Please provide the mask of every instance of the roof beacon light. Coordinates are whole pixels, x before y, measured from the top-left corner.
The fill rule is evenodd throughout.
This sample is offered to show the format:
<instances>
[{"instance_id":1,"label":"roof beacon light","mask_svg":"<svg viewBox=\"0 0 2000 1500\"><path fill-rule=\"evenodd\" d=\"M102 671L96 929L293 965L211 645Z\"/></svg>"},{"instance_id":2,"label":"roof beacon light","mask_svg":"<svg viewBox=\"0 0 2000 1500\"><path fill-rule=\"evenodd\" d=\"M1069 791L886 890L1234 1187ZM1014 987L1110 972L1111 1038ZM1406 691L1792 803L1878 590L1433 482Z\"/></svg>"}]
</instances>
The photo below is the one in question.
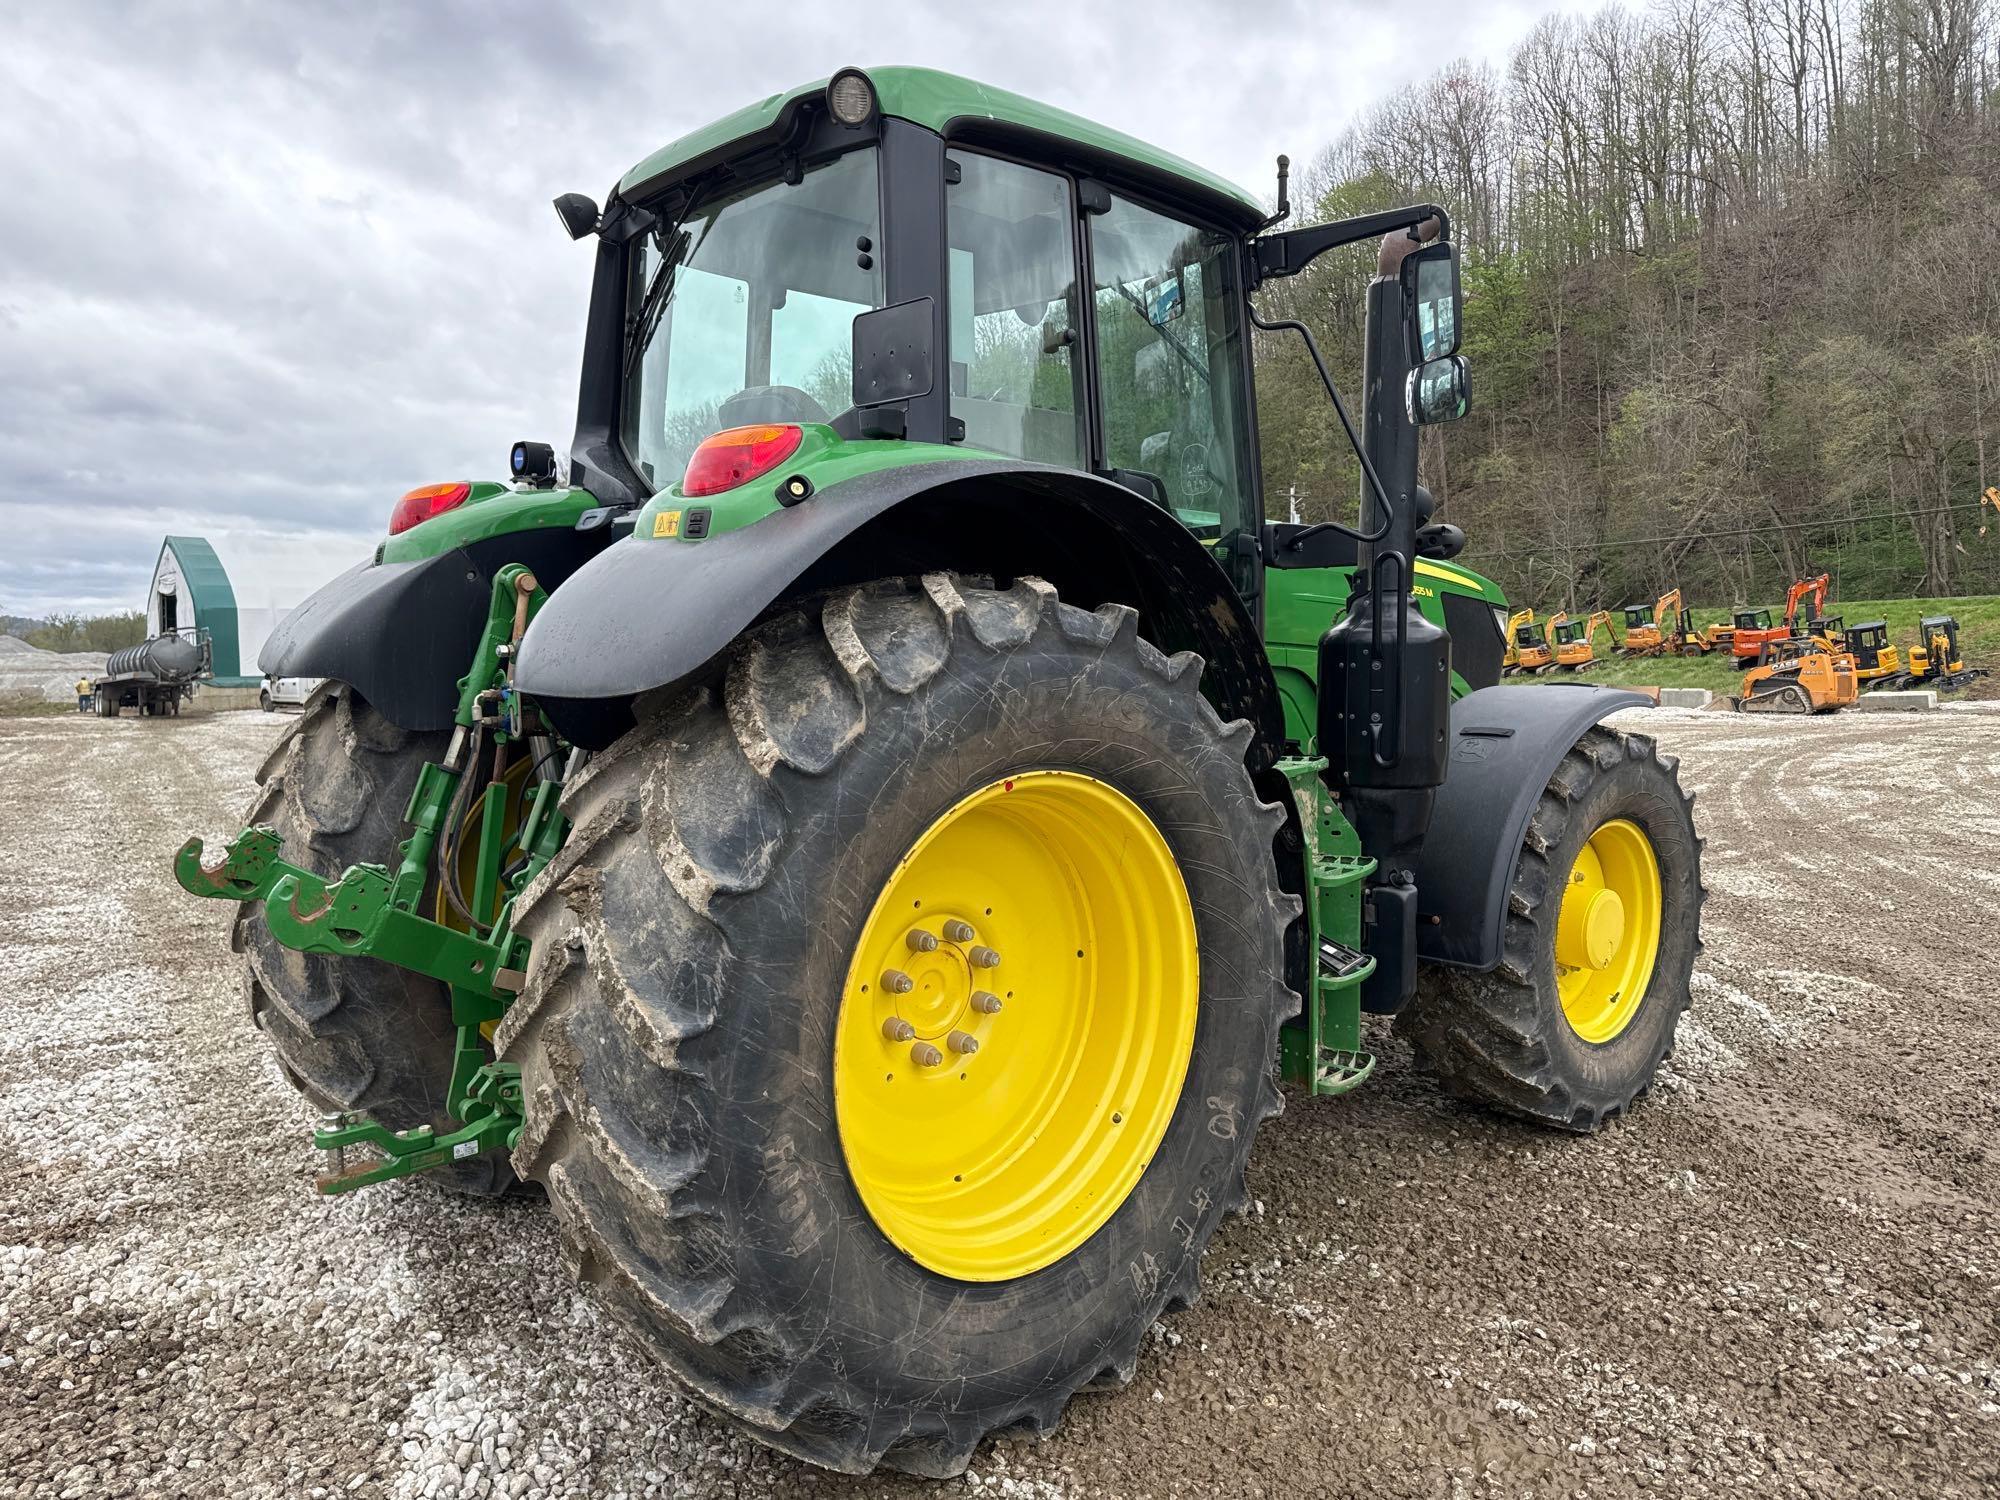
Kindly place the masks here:
<instances>
[{"instance_id":1,"label":"roof beacon light","mask_svg":"<svg viewBox=\"0 0 2000 1500\"><path fill-rule=\"evenodd\" d=\"M703 440L690 456L681 485L682 495L691 498L714 494L740 486L776 468L796 451L804 435L800 426L772 424L737 427L719 432Z\"/></svg>"},{"instance_id":2,"label":"roof beacon light","mask_svg":"<svg viewBox=\"0 0 2000 1500\"><path fill-rule=\"evenodd\" d=\"M833 75L827 90L828 107L834 119L844 126L858 127L868 122L876 112L875 92L867 76L858 69L846 68Z\"/></svg>"},{"instance_id":3,"label":"roof beacon light","mask_svg":"<svg viewBox=\"0 0 2000 1500\"><path fill-rule=\"evenodd\" d=\"M470 482L456 481L423 486L409 491L398 500L392 511L388 526L389 535L397 535L427 520L461 505L470 497Z\"/></svg>"}]
</instances>

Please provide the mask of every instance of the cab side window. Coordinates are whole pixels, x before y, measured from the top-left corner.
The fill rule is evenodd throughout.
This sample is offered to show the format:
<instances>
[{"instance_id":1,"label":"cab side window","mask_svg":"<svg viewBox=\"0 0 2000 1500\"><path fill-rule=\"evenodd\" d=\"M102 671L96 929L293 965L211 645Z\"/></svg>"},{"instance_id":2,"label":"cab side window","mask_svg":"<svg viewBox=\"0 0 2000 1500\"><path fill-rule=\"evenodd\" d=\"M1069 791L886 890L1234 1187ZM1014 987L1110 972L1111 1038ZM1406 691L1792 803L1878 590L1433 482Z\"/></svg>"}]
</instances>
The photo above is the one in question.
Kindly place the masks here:
<instances>
[{"instance_id":1,"label":"cab side window","mask_svg":"<svg viewBox=\"0 0 2000 1500\"><path fill-rule=\"evenodd\" d=\"M1061 176L989 157L956 153L961 179L948 189L951 414L965 424L964 444L1042 463L1080 468L1083 458L1076 352L1078 278L1074 245L1075 214L1069 182Z\"/></svg>"}]
</instances>

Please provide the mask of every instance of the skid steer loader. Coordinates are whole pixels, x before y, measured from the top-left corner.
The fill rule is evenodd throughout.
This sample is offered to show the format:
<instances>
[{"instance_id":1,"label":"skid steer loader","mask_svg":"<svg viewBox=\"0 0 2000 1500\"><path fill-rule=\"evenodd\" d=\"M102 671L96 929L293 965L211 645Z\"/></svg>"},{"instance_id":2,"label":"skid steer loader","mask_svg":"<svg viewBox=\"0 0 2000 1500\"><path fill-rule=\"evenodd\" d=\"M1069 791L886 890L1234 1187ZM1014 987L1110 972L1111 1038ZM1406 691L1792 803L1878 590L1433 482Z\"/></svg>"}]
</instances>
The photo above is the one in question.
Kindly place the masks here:
<instances>
[{"instance_id":1,"label":"skid steer loader","mask_svg":"<svg viewBox=\"0 0 2000 1500\"><path fill-rule=\"evenodd\" d=\"M1081 118L939 72L882 67L786 90L660 149L597 200L567 193L557 213L596 261L567 471L545 445L516 445L510 482L425 485L399 500L377 553L294 611L263 652L264 671L329 679L265 767L249 827L213 860L191 839L175 864L186 890L232 902L251 1006L291 1079L324 1111L328 1193L423 1171L474 1192L541 1183L573 1267L709 1409L789 1454L841 1470L956 1474L989 1432L1052 1430L1078 1390L1129 1381L1153 1322L1196 1296L1198 1267L1286 1077L1301 1098L1347 1092L1373 1070L1363 1015L1392 1015L1449 1091L1579 1133L1625 1112L1647 1089L1688 1002L1702 897L1692 801L1651 739L1604 725L1638 696L1598 687L1499 686L1507 606L1494 586L1451 561L1463 535L1429 519L1417 471L1418 428L1465 412L1458 260L1445 210L1426 203L1291 228L1282 157L1277 210L1197 166ZM1307 525L1266 523L1256 457L1251 330L1302 340L1363 471L1358 518ZM1258 289L1358 244L1376 246L1357 412L1305 327L1260 313Z\"/></svg>"}]
</instances>

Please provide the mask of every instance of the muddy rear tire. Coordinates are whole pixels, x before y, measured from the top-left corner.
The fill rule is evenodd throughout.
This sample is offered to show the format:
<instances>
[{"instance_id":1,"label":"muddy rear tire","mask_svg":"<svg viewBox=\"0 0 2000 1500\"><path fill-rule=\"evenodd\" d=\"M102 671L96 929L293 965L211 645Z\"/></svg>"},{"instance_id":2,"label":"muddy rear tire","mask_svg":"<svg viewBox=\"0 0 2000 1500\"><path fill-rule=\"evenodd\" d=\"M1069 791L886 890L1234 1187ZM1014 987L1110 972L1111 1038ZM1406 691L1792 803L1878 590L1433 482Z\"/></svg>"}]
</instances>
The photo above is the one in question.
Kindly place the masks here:
<instances>
[{"instance_id":1,"label":"muddy rear tire","mask_svg":"<svg viewBox=\"0 0 2000 1500\"><path fill-rule=\"evenodd\" d=\"M1679 788L1674 758L1660 756L1652 738L1598 727L1587 730L1557 768L1531 817L1507 896L1500 965L1488 972L1426 966L1417 995L1395 1024L1450 1093L1557 1127L1586 1134L1622 1114L1649 1089L1690 1000L1690 974L1700 951L1700 841L1692 818L1693 797ZM1639 831L1657 864L1660 915L1657 948L1649 979L1614 1033L1593 1041L1566 1008L1558 972L1559 935L1566 889L1594 835L1621 822Z\"/></svg>"},{"instance_id":2,"label":"muddy rear tire","mask_svg":"<svg viewBox=\"0 0 2000 1500\"><path fill-rule=\"evenodd\" d=\"M232 947L245 958L244 991L252 1020L270 1039L282 1074L317 1110L358 1112L395 1131L428 1124L443 1133L459 1126L444 1113L455 1039L447 988L433 980L375 959L302 954L275 941L254 902L241 909L232 932ZM269 824L281 835L284 858L329 879L356 862L394 863L407 830L401 819L420 768L444 753L445 735L405 731L387 721L351 687L332 682L315 694L298 721L285 732L257 775L261 790L245 822ZM498 1150L421 1175L453 1190L483 1195L504 1192L515 1180L506 1152Z\"/></svg>"},{"instance_id":3,"label":"muddy rear tire","mask_svg":"<svg viewBox=\"0 0 2000 1500\"><path fill-rule=\"evenodd\" d=\"M706 1406L783 1452L844 1472L959 1473L989 1432L1051 1430L1078 1389L1130 1380L1143 1336L1161 1314L1195 1299L1199 1258L1225 1210L1240 1206L1251 1135L1280 1105L1274 1077L1278 1026L1300 1003L1283 981L1282 938L1300 907L1278 889L1272 843L1283 814L1260 799L1244 763L1249 725L1223 725L1199 694L1196 658L1167 658L1139 637L1131 610L1069 608L1032 580L1000 592L939 576L836 593L761 626L736 646L721 686L640 708L640 723L565 790L575 832L523 899L520 922L535 952L526 989L497 1034L503 1058L521 1064L528 1119L515 1159L522 1175L545 1183L574 1269ZM1115 1207L1058 1259L1006 1277L957 1279L898 1249L867 1206L843 1139L834 1079L852 1077L835 1051L857 1035L840 1019L861 985L849 962L917 843L978 788L1015 790L1008 778L1048 769L1115 787L1164 839L1193 915L1186 940L1200 959L1183 1080L1156 1081L1161 1136ZM958 1062L927 1075L958 1088Z\"/></svg>"}]
</instances>

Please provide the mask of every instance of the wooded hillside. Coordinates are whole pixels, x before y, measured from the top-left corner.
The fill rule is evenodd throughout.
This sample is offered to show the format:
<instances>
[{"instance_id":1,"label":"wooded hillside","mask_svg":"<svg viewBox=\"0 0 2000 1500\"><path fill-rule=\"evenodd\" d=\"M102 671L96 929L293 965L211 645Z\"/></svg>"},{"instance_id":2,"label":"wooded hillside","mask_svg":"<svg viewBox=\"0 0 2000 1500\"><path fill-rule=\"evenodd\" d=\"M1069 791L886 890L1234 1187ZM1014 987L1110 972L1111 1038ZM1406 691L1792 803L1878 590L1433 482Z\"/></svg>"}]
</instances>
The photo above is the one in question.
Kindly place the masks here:
<instances>
[{"instance_id":1,"label":"wooded hillside","mask_svg":"<svg viewBox=\"0 0 2000 1500\"><path fill-rule=\"evenodd\" d=\"M1424 480L1471 539L1464 560L1502 581L1511 597L1549 609L1647 599L1677 583L1699 604L1773 600L1802 572L1833 571L1839 598L2000 592L2000 512L1978 506L1983 489L2000 481L2000 449L1988 453L2000 388L2000 21L1991 0L1683 0L1646 9L1557 16L1540 23L1501 70L1457 64L1385 103L1314 160L1293 193L1300 223L1429 197L1449 208L1464 250L1473 414L1424 438ZM1281 516L1292 488L1306 519L1353 512L1355 465L1297 340L1267 335L1259 344L1260 426L1269 510ZM1259 295L1262 305L1313 325L1353 391L1371 249L1345 251Z\"/></svg>"}]
</instances>

